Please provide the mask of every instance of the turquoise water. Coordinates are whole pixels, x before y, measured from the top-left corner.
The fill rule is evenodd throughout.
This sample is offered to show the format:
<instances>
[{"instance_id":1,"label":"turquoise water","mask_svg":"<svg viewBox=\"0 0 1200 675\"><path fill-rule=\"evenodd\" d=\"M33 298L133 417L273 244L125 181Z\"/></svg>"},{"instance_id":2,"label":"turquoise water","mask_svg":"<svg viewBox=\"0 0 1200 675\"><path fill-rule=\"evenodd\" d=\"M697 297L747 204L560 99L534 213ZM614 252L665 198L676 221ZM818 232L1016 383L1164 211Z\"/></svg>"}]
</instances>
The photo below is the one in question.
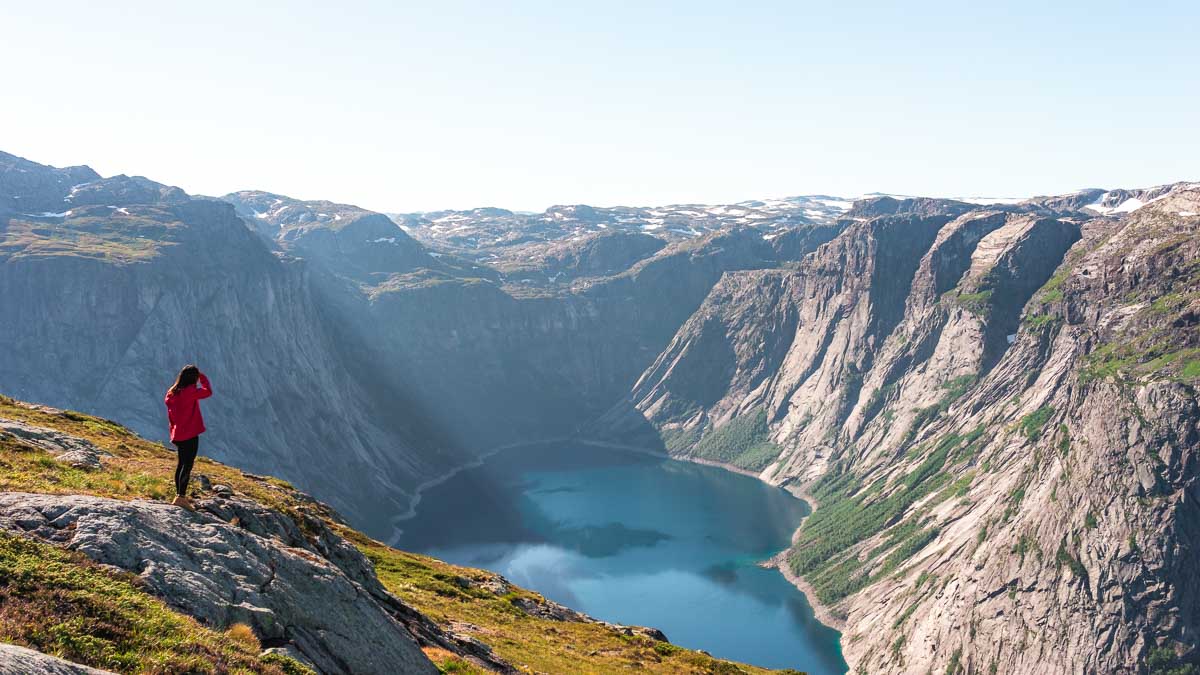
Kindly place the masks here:
<instances>
[{"instance_id":1,"label":"turquoise water","mask_svg":"<svg viewBox=\"0 0 1200 675\"><path fill-rule=\"evenodd\" d=\"M707 651L716 656L774 668L794 668L818 675L846 672L835 632L816 621L806 599L775 570L764 570L753 564L783 549L809 507L785 491L721 469L590 446L560 444L522 447L496 454L481 467L464 472L425 493L415 518L404 523L397 545L455 563L491 569L554 600L604 620L660 628L674 644Z\"/></svg>"}]
</instances>

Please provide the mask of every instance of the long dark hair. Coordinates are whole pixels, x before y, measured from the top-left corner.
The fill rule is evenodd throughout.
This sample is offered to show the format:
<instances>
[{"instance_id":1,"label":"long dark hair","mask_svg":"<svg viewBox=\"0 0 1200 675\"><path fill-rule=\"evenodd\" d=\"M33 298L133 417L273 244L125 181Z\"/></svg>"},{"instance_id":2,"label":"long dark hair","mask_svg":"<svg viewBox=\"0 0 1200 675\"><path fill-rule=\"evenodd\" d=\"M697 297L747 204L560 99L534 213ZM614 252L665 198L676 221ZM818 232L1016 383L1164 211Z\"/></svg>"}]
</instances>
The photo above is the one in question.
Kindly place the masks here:
<instances>
[{"instance_id":1,"label":"long dark hair","mask_svg":"<svg viewBox=\"0 0 1200 675\"><path fill-rule=\"evenodd\" d=\"M168 394L174 394L187 387L191 386L195 386L200 372L197 366L190 364L183 367L179 373L175 382L169 390Z\"/></svg>"}]
</instances>

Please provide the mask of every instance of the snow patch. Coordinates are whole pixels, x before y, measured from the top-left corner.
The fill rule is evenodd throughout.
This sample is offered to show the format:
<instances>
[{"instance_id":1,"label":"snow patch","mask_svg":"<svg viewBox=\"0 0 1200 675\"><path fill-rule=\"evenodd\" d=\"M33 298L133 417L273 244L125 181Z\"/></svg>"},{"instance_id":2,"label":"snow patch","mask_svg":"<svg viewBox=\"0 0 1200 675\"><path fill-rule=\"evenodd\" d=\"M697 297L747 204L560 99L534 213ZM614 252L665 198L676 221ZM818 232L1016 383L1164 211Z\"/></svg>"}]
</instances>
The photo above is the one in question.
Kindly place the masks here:
<instances>
[{"instance_id":1,"label":"snow patch","mask_svg":"<svg viewBox=\"0 0 1200 675\"><path fill-rule=\"evenodd\" d=\"M1028 198L1008 197L954 197L953 200L979 205L1017 204Z\"/></svg>"},{"instance_id":2,"label":"snow patch","mask_svg":"<svg viewBox=\"0 0 1200 675\"><path fill-rule=\"evenodd\" d=\"M1137 198L1131 198L1126 200L1112 210L1115 213L1129 213L1135 211L1145 205L1145 202Z\"/></svg>"},{"instance_id":3,"label":"snow patch","mask_svg":"<svg viewBox=\"0 0 1200 675\"><path fill-rule=\"evenodd\" d=\"M844 200L832 199L817 199L815 201L828 207L843 210L849 210L853 204L853 202Z\"/></svg>"}]
</instances>

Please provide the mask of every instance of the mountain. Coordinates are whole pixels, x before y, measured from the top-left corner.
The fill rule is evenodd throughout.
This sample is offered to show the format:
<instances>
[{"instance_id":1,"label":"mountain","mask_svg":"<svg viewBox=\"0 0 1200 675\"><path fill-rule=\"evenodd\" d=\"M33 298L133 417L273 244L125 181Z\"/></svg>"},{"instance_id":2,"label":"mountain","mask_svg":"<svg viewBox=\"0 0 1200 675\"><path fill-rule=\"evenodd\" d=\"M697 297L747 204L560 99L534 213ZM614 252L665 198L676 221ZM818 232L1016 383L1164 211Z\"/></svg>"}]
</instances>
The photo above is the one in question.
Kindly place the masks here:
<instances>
[{"instance_id":1,"label":"mountain","mask_svg":"<svg viewBox=\"0 0 1200 675\"><path fill-rule=\"evenodd\" d=\"M542 257L546 248L588 240L600 234L625 234L630 241L637 235L649 235L667 242L684 241L735 227L749 228L766 235L784 232L793 227L831 225L851 204L848 200L819 195L767 200L752 200L729 205L675 205L659 207L596 207L584 205L554 205L541 214L522 213L493 208L392 215L396 222L416 239L437 250L460 255L495 268L515 278L536 271L537 265L530 265L531 259Z\"/></svg>"},{"instance_id":2,"label":"mountain","mask_svg":"<svg viewBox=\"0 0 1200 675\"><path fill-rule=\"evenodd\" d=\"M778 564L820 602L826 619L842 628L846 658L853 668L873 672L1192 672L1198 602L1187 589L1197 516L1188 496L1196 477L1191 457L1200 446L1200 330L1199 260L1200 192L1193 183L1148 190L1155 197L1110 219L1037 201L999 209L948 202L858 204L847 214L857 221L793 269L728 273L604 422L617 439L663 446L677 456L727 463L778 484L804 486L818 506Z\"/></svg>"},{"instance_id":3,"label":"mountain","mask_svg":"<svg viewBox=\"0 0 1200 675\"><path fill-rule=\"evenodd\" d=\"M280 472L329 498L358 522L383 521L406 507L416 485L464 461L417 417L383 404L403 399L383 382L368 377L357 338L339 329L328 303L323 303L311 268L301 261L273 253L227 203L190 197L181 190L136 177L100 178L85 168L53 169L5 155L0 156L0 203L22 205L0 211L0 340L0 388L9 394L55 406L79 408L119 419L148 437L166 440L161 397L181 364L198 361L223 393L206 408L211 426L225 431L207 436L202 451L251 470ZM357 484L360 496L344 493L339 486Z\"/></svg>"},{"instance_id":4,"label":"mountain","mask_svg":"<svg viewBox=\"0 0 1200 675\"><path fill-rule=\"evenodd\" d=\"M842 629L844 656L856 672L1187 672L1197 664L1197 605L1188 587L1197 517L1189 499L1198 442L1200 185L1188 182L1143 189L1094 189L1022 200L948 199L878 195L852 201L810 196L724 206L554 207L538 215L494 209L385 216L354 207L253 191L202 199L142 178L102 178L86 168L56 169L4 155L0 177L0 316L0 389L36 402L97 412L161 440L160 394L181 362L197 359L214 377L212 451L252 471L271 471L326 500L373 537L387 538L424 486L508 444L571 436L624 444L742 471L807 494L816 509L774 564L807 592L824 620Z\"/></svg>"}]
</instances>

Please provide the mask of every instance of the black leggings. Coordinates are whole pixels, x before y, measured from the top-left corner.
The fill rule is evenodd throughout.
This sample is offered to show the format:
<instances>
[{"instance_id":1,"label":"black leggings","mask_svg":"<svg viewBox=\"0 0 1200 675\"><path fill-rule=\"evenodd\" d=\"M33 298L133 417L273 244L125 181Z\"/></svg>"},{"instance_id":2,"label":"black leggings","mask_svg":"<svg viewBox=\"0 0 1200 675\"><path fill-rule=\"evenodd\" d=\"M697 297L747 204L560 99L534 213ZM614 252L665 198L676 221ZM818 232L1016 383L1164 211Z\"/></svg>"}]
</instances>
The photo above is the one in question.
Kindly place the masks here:
<instances>
[{"instance_id":1,"label":"black leggings","mask_svg":"<svg viewBox=\"0 0 1200 675\"><path fill-rule=\"evenodd\" d=\"M190 439L173 442L177 449L177 466L175 472L175 483L176 491L179 496L186 496L187 488L194 462L198 452L199 435Z\"/></svg>"}]
</instances>

